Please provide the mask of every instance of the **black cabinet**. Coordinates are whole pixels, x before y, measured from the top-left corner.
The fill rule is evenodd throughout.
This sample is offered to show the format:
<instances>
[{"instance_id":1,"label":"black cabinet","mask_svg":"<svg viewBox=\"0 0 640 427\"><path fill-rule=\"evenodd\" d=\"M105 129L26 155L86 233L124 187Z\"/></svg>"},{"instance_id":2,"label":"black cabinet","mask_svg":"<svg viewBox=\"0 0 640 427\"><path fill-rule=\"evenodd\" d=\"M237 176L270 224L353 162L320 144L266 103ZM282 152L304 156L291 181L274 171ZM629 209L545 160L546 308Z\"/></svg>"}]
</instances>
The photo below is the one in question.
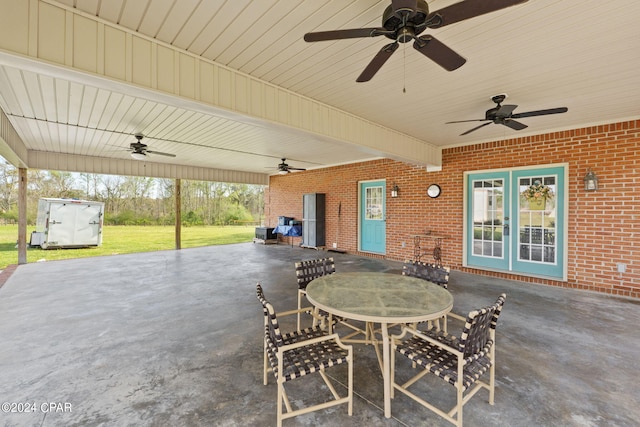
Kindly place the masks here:
<instances>
[{"instance_id":1,"label":"black cabinet","mask_svg":"<svg viewBox=\"0 0 640 427\"><path fill-rule=\"evenodd\" d=\"M277 235L274 232L274 228L260 227L256 227L255 232L255 238L262 240L272 240L277 239Z\"/></svg>"},{"instance_id":2,"label":"black cabinet","mask_svg":"<svg viewBox=\"0 0 640 427\"><path fill-rule=\"evenodd\" d=\"M303 236L302 246L315 248L325 246L325 193L313 193L303 195Z\"/></svg>"}]
</instances>

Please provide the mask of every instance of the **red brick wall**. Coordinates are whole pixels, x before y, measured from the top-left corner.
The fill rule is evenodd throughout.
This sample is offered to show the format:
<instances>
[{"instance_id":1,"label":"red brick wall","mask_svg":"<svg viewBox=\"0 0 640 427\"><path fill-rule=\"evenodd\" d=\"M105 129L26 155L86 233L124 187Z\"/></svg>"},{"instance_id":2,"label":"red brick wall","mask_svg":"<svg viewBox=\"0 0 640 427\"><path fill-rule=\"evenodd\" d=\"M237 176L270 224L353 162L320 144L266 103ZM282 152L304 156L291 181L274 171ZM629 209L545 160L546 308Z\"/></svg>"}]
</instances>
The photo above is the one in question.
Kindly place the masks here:
<instances>
[{"instance_id":1,"label":"red brick wall","mask_svg":"<svg viewBox=\"0 0 640 427\"><path fill-rule=\"evenodd\" d=\"M359 180L387 179L387 258L401 261L413 257L413 243L411 235L423 233L427 230L452 237L443 242L442 253L443 263L455 269L491 276L640 298L640 200L636 188L640 182L640 120L627 122L461 147L443 149L443 171L427 173L424 168L386 159L319 170L273 176L267 191L265 211L268 226L276 225L278 216L302 217L302 194L315 192L326 193L327 205L326 241L329 248L336 241L339 248L357 254L357 198ZM468 171L543 165L568 163L568 281L564 282L502 273L487 272L463 267L463 173ZM600 191L584 192L582 179L590 167L599 177ZM429 183L439 183L443 193L438 199L431 199L425 194ZM390 198L390 189L394 182L400 187L400 197ZM626 273L617 273L617 263L626 263ZM338 208L341 203L341 216L338 222Z\"/></svg>"}]
</instances>

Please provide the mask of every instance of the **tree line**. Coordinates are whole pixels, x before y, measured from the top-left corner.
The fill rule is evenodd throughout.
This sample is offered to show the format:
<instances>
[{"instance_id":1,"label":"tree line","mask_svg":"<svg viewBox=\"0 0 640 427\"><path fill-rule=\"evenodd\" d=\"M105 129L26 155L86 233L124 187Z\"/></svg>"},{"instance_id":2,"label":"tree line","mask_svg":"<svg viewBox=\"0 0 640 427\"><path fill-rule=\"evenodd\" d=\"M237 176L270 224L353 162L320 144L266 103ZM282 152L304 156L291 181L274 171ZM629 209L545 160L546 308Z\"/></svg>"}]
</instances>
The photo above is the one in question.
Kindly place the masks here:
<instances>
[{"instance_id":1,"label":"tree line","mask_svg":"<svg viewBox=\"0 0 640 427\"><path fill-rule=\"evenodd\" d=\"M37 170L27 170L27 222L31 225L35 224L39 199L44 197L59 198L71 198L104 202L105 207L104 223L108 225L175 225L175 180L168 179ZM264 186L243 184L181 180L181 219L184 226L198 225L259 224L264 216ZM18 170L0 157L0 221L6 223L18 223Z\"/></svg>"}]
</instances>

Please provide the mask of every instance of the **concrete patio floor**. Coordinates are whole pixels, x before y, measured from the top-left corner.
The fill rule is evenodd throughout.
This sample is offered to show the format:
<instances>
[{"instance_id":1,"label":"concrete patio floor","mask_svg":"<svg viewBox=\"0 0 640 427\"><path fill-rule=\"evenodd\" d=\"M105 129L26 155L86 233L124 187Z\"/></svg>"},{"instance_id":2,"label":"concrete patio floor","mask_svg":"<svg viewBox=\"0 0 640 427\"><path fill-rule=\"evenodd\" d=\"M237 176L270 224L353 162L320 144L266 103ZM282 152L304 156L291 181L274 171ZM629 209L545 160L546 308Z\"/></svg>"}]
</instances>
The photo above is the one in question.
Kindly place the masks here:
<instances>
[{"instance_id":1,"label":"concrete patio floor","mask_svg":"<svg viewBox=\"0 0 640 427\"><path fill-rule=\"evenodd\" d=\"M295 261L333 255L337 271L381 271L400 274L402 263L295 247L249 243L201 248L29 264L18 267L0 289L0 400L0 426L272 426L276 420L276 386L271 373L269 386L262 385L262 310L255 296L255 282L262 282L266 296L280 312L296 307ZM490 304L504 291L508 296L497 330L496 405L488 405L488 392L482 390L464 406L465 426L636 426L640 424L640 391L637 362L640 354L640 301L586 292L484 277L453 271L449 287L454 297L454 312L464 314L474 308ZM350 418L344 405L283 421L285 426L442 426L449 424L399 393L392 402L392 419L383 418L382 379L372 346L354 345L355 392L353 414ZM291 382L290 395L293 401L325 395L315 377ZM453 388L436 379L426 379L421 389L435 400L452 406L455 398ZM409 363L403 363L398 375L411 371ZM292 327L294 319L282 320L284 330ZM339 380L344 374L339 366L334 374Z\"/></svg>"}]
</instances>

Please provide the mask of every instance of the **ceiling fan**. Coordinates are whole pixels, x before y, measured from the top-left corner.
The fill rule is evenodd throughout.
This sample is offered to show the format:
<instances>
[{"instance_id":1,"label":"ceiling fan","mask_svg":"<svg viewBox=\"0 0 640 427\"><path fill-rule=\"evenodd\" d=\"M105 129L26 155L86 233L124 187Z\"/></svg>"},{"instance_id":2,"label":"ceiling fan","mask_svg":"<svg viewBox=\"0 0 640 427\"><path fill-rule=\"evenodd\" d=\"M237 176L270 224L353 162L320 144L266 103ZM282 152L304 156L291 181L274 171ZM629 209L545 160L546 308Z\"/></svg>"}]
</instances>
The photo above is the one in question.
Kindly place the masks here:
<instances>
[{"instance_id":1,"label":"ceiling fan","mask_svg":"<svg viewBox=\"0 0 640 427\"><path fill-rule=\"evenodd\" d=\"M307 169L294 167L288 165L285 158L281 158L282 162L277 166L278 172L280 174L287 174L291 172L292 171L303 171Z\"/></svg>"},{"instance_id":2,"label":"ceiling fan","mask_svg":"<svg viewBox=\"0 0 640 427\"><path fill-rule=\"evenodd\" d=\"M515 120L521 118L553 114L564 113L568 111L568 107L563 107L532 111L513 114L513 111L519 106L515 105L500 105L507 98L507 94L500 94L492 97L491 100L497 104L497 106L486 111L484 119L476 119L456 121L446 122L446 124L457 123L480 121L486 121L486 122L463 133L460 136L466 135L474 131L492 123L504 125L516 131L527 128L528 126Z\"/></svg>"},{"instance_id":3,"label":"ceiling fan","mask_svg":"<svg viewBox=\"0 0 640 427\"><path fill-rule=\"evenodd\" d=\"M400 43L406 43L413 40L413 47L418 51L449 71L453 71L463 65L467 61L461 56L431 35L418 36L427 28L438 28L528 1L526 0L467 0L459 2L430 13L427 2L423 0L392 0L390 5L384 10L382 18L382 27L349 29L306 33L303 40L310 42L356 38L384 36L394 41L384 46L376 55L356 80L358 82L364 82L369 81L397 49Z\"/></svg>"},{"instance_id":4,"label":"ceiling fan","mask_svg":"<svg viewBox=\"0 0 640 427\"><path fill-rule=\"evenodd\" d=\"M131 155L134 159L139 160L146 160L147 154L160 155L170 157L176 157L176 155L174 154L148 150L147 145L141 142L144 137L142 134L134 134L137 141L130 144L129 152L131 150Z\"/></svg>"}]
</instances>

